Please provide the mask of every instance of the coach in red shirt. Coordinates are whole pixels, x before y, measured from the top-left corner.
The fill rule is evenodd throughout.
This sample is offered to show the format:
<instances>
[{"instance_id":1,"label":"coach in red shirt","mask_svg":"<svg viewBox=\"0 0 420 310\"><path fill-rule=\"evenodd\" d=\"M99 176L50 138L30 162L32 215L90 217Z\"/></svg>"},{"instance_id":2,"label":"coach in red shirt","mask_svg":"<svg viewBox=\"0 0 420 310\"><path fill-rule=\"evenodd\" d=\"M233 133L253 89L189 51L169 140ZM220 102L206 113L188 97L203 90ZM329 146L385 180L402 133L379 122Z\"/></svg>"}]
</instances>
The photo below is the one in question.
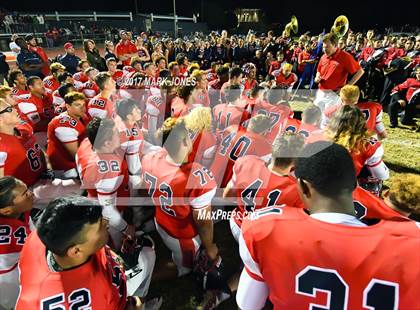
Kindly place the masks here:
<instances>
[{"instance_id":1,"label":"coach in red shirt","mask_svg":"<svg viewBox=\"0 0 420 310\"><path fill-rule=\"evenodd\" d=\"M117 43L116 48L115 47L117 57L122 61L123 66L129 66L131 62L131 58L137 56L137 48L136 46L129 38L126 31L122 30L120 32L120 36L121 40Z\"/></svg>"},{"instance_id":2,"label":"coach in red shirt","mask_svg":"<svg viewBox=\"0 0 420 310\"><path fill-rule=\"evenodd\" d=\"M364 73L364 71L356 60L352 56L352 55L342 50L337 47L338 41L338 37L333 33L329 33L323 37L323 49L324 53L319 62L315 79L315 82L319 84L319 90L314 103L323 111L330 106L338 103L337 91L346 84L354 85ZM354 76L347 83L347 79L349 74Z\"/></svg>"}]
</instances>

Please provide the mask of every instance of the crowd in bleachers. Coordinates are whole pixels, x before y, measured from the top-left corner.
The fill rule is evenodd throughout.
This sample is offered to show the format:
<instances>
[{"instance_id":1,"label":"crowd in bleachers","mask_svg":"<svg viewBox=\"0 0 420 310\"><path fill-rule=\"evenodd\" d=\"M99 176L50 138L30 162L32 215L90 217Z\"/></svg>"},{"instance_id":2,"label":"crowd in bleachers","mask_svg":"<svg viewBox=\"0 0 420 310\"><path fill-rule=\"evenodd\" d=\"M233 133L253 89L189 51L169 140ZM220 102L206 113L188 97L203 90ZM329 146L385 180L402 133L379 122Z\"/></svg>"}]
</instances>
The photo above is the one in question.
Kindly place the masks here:
<instances>
[{"instance_id":1,"label":"crowd in bleachers","mask_svg":"<svg viewBox=\"0 0 420 310\"><path fill-rule=\"evenodd\" d=\"M328 291L329 302L338 308L380 307L394 304L402 309L418 305L419 277L418 224L409 217L419 213L420 176L407 174L394 181L391 188L384 191L381 184L389 178L389 170L383 160L384 149L381 141L389 138L382 116L384 110L390 114L390 127L397 127L399 122L419 130L415 120L420 98L420 36L381 36L372 30L366 33L303 35L294 39L288 32L229 36L226 31L177 39L141 32L136 38L131 31L120 30L120 41L106 40L104 53L100 52L94 40L84 40L83 59L77 57L74 43L66 42L61 53L50 59L33 35L14 36L11 48L16 54L16 66L0 71L9 85L0 86L0 297L0 309L23 309L59 307L105 309L159 309L163 298L148 298L149 284L154 281L169 281L193 272L205 294L204 307L210 310L234 295L241 309L260 309L271 302L276 309L281 307L301 309L318 299L317 290ZM222 257L214 237L214 211L216 207L234 214L229 220L233 238L238 242L243 265L228 279L222 266L230 257ZM171 252L172 263L154 269L156 257L154 242L162 242ZM297 97L306 104L301 115L293 109ZM147 234L155 230L160 237L154 240Z\"/></svg>"}]
</instances>

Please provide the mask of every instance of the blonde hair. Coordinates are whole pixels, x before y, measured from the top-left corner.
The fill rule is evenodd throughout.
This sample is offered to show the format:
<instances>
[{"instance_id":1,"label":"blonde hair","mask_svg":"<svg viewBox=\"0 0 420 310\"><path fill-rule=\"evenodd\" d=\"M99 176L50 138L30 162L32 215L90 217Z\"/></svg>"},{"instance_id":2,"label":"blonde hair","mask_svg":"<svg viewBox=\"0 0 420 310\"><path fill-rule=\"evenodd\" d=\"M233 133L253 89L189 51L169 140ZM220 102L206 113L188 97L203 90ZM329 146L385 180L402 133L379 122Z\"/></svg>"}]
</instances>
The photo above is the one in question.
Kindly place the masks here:
<instances>
[{"instance_id":1,"label":"blonde hair","mask_svg":"<svg viewBox=\"0 0 420 310\"><path fill-rule=\"evenodd\" d=\"M284 63L282 67L284 68L282 69L285 69L292 70L293 66L292 64L288 63Z\"/></svg>"},{"instance_id":2,"label":"blonde hair","mask_svg":"<svg viewBox=\"0 0 420 310\"><path fill-rule=\"evenodd\" d=\"M71 105L74 101L79 100L86 100L86 98L84 94L79 92L73 91L68 93L64 96L64 99L65 103Z\"/></svg>"},{"instance_id":3,"label":"blonde hair","mask_svg":"<svg viewBox=\"0 0 420 310\"><path fill-rule=\"evenodd\" d=\"M211 114L211 109L207 107L197 107L192 110L189 114L184 117L185 121L186 128L191 131L194 132L199 132L205 130L210 130L211 128L212 119Z\"/></svg>"},{"instance_id":4,"label":"blonde hair","mask_svg":"<svg viewBox=\"0 0 420 310\"><path fill-rule=\"evenodd\" d=\"M420 175L410 174L402 174L392 179L392 185L389 191L389 198L393 205L398 208L404 211L417 214L420 214Z\"/></svg>"},{"instance_id":5,"label":"blonde hair","mask_svg":"<svg viewBox=\"0 0 420 310\"><path fill-rule=\"evenodd\" d=\"M205 71L198 69L197 69L193 71L191 75L191 78L196 80L200 80L204 78L205 76Z\"/></svg>"},{"instance_id":6,"label":"blonde hair","mask_svg":"<svg viewBox=\"0 0 420 310\"><path fill-rule=\"evenodd\" d=\"M11 92L13 90L9 87L4 85L1 85L0 88L0 98L6 98L7 92Z\"/></svg>"},{"instance_id":7,"label":"blonde hair","mask_svg":"<svg viewBox=\"0 0 420 310\"><path fill-rule=\"evenodd\" d=\"M185 125L185 120L182 118L176 118L170 117L164 121L162 127L158 130L157 135L158 140L162 142L162 146L166 149L170 156L176 155L179 150L180 143L188 137L188 131Z\"/></svg>"},{"instance_id":8,"label":"blonde hair","mask_svg":"<svg viewBox=\"0 0 420 310\"><path fill-rule=\"evenodd\" d=\"M360 94L360 90L358 86L354 85L345 85L340 91L340 97L341 97L345 100L355 104L358 102Z\"/></svg>"},{"instance_id":9,"label":"blonde hair","mask_svg":"<svg viewBox=\"0 0 420 310\"><path fill-rule=\"evenodd\" d=\"M364 151L366 144L371 136L366 127L366 121L363 114L356 106L350 105L344 105L329 122L326 132L327 137L334 142L341 145L347 149L350 153L357 154Z\"/></svg>"},{"instance_id":10,"label":"blonde hair","mask_svg":"<svg viewBox=\"0 0 420 310\"><path fill-rule=\"evenodd\" d=\"M192 63L187 69L187 71L191 74L197 71L198 70L200 70L200 67L198 63Z\"/></svg>"},{"instance_id":11,"label":"blonde hair","mask_svg":"<svg viewBox=\"0 0 420 310\"><path fill-rule=\"evenodd\" d=\"M53 74L57 72L57 71L61 69L64 70L67 68L60 63L56 62L50 65L50 69Z\"/></svg>"}]
</instances>

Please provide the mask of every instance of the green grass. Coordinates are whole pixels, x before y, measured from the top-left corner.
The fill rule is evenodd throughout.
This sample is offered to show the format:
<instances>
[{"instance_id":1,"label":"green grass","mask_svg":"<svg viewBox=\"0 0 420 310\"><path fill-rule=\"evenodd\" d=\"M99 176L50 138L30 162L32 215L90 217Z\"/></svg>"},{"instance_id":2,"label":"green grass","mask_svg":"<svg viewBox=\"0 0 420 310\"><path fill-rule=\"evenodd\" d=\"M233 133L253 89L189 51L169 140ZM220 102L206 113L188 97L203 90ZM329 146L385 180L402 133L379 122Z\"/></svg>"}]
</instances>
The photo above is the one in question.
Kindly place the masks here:
<instances>
[{"instance_id":1,"label":"green grass","mask_svg":"<svg viewBox=\"0 0 420 310\"><path fill-rule=\"evenodd\" d=\"M384 160L390 169L391 175L390 180L386 181L384 185L391 186L393 178L398 178L398 175L405 173L413 173L420 174L420 134L407 126L403 126L393 129L389 128L389 117L385 112L383 118L388 134L388 138L382 142L385 150ZM202 292L197 284L191 276L175 279L170 281L152 284L150 290L150 295L155 295L163 296L164 302L161 309L197 309L202 298ZM235 273L238 269L240 265L240 259L238 251L238 246L231 234L228 221L222 221L215 225L215 239L225 263L229 274ZM157 245L157 249L158 265L163 258L170 259L170 252L165 248L157 234L153 235ZM218 309L236 309L235 298L231 299L223 303ZM308 103L293 103L292 108L296 111L302 111Z\"/></svg>"}]
</instances>

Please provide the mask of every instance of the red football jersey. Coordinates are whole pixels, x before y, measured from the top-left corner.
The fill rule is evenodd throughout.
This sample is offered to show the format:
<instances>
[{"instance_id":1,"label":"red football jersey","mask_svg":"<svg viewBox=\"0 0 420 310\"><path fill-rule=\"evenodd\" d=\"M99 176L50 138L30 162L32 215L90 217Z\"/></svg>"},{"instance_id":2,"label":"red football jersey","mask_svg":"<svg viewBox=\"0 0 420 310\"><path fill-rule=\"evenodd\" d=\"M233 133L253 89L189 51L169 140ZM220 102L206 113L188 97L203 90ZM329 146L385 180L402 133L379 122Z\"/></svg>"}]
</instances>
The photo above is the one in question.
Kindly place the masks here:
<instances>
[{"instance_id":1,"label":"red football jersey","mask_svg":"<svg viewBox=\"0 0 420 310\"><path fill-rule=\"evenodd\" d=\"M52 92L56 90L60 87L60 84L57 79L53 76L51 75L44 78L43 83L44 87L52 91Z\"/></svg>"},{"instance_id":2,"label":"red football jersey","mask_svg":"<svg viewBox=\"0 0 420 310\"><path fill-rule=\"evenodd\" d=\"M123 150L124 154L129 156L134 155L138 156L133 162L130 157L129 167L129 171L139 171L140 167L140 160L141 152L143 148L144 139L143 134L141 127L137 124L135 124L130 128L117 116L115 122L117 127L120 134L120 138L121 148Z\"/></svg>"},{"instance_id":3,"label":"red football jersey","mask_svg":"<svg viewBox=\"0 0 420 310\"><path fill-rule=\"evenodd\" d=\"M252 117L258 114L262 114L268 116L270 119L270 128L265 136L267 140L271 143L274 141L280 129L283 124L289 117L293 116L293 111L287 106L281 104L273 105L265 101L258 101L255 106L253 110Z\"/></svg>"},{"instance_id":4,"label":"red football jersey","mask_svg":"<svg viewBox=\"0 0 420 310\"><path fill-rule=\"evenodd\" d=\"M250 117L249 113L247 109L247 103L244 99L240 104L236 105L222 103L217 105L213 109L213 119L216 123L216 128L218 132L221 132L228 127L232 125L238 125L245 121Z\"/></svg>"},{"instance_id":5,"label":"red football jersey","mask_svg":"<svg viewBox=\"0 0 420 310\"><path fill-rule=\"evenodd\" d=\"M262 158L267 161L271 155L271 146L264 136L251 132L237 126L231 126L224 130L222 135L220 144L216 151L214 160L212 164L211 169L220 187L226 187L232 176L233 165L237 159L246 155L255 155Z\"/></svg>"},{"instance_id":6,"label":"red football jersey","mask_svg":"<svg viewBox=\"0 0 420 310\"><path fill-rule=\"evenodd\" d=\"M197 163L189 163L179 166L172 163L166 159L168 153L164 150L144 155L142 162L143 172L143 182L146 184L149 194L153 199L156 209L155 217L158 224L170 235L175 238L192 238L198 234L192 215L192 210L202 209L210 205L212 199L216 191L216 184L213 176L208 169Z\"/></svg>"},{"instance_id":7,"label":"red football jersey","mask_svg":"<svg viewBox=\"0 0 420 310\"><path fill-rule=\"evenodd\" d=\"M120 87L124 84L124 82L125 72L122 70L116 70L116 71L113 75L112 73L112 77L116 83L117 86Z\"/></svg>"},{"instance_id":8,"label":"red football jersey","mask_svg":"<svg viewBox=\"0 0 420 310\"><path fill-rule=\"evenodd\" d=\"M38 181L41 174L45 171L46 167L42 155L42 149L36 141L33 135L23 130L17 131L16 129L17 135L9 135L0 133L0 168L4 168L4 175L13 176L21 180L29 187L33 185Z\"/></svg>"},{"instance_id":9,"label":"red football jersey","mask_svg":"<svg viewBox=\"0 0 420 310\"><path fill-rule=\"evenodd\" d=\"M189 113L189 108L188 106L183 99L179 97L176 97L172 100L171 105L171 116L177 118L183 116L184 116Z\"/></svg>"},{"instance_id":10,"label":"red football jersey","mask_svg":"<svg viewBox=\"0 0 420 310\"><path fill-rule=\"evenodd\" d=\"M100 93L100 90L96 83L91 81L88 81L84 83L79 87L78 87L83 94L88 98L93 98Z\"/></svg>"},{"instance_id":11,"label":"red football jersey","mask_svg":"<svg viewBox=\"0 0 420 310\"><path fill-rule=\"evenodd\" d=\"M382 107L379 103L373 102L362 102L355 105L360 109L364 116L366 120L366 127L369 131L373 132L382 133L385 129L382 120ZM331 118L333 118L336 113L341 109L342 105L338 104L330 107L326 109L323 116L322 125L323 128L327 126Z\"/></svg>"},{"instance_id":12,"label":"red football jersey","mask_svg":"<svg viewBox=\"0 0 420 310\"><path fill-rule=\"evenodd\" d=\"M388 206L385 203L382 199L369 192L358 186L353 193L353 201L358 218L378 219L391 220L409 220L405 216L399 213Z\"/></svg>"},{"instance_id":13,"label":"red football jersey","mask_svg":"<svg viewBox=\"0 0 420 310\"><path fill-rule=\"evenodd\" d=\"M116 195L118 197L130 197L128 185L129 177L127 164L122 153L100 154L94 151L91 144L87 138L82 141L76 155L76 161L77 167L82 184L82 188L87 189L89 197L97 197L98 195Z\"/></svg>"},{"instance_id":14,"label":"red football jersey","mask_svg":"<svg viewBox=\"0 0 420 310\"><path fill-rule=\"evenodd\" d=\"M65 111L66 110L64 98L62 98L58 92L58 90L56 90L52 93L53 103L54 115L58 115Z\"/></svg>"},{"instance_id":15,"label":"red football jersey","mask_svg":"<svg viewBox=\"0 0 420 310\"><path fill-rule=\"evenodd\" d=\"M89 79L88 78L84 73L80 71L81 72L75 72L77 73L73 74L74 85L76 88L81 90L83 87L84 83L88 82Z\"/></svg>"},{"instance_id":16,"label":"red football jersey","mask_svg":"<svg viewBox=\"0 0 420 310\"><path fill-rule=\"evenodd\" d=\"M112 99L113 98L106 99L99 94L92 98L89 102L87 108L87 113L91 118L96 117L103 118L101 119L108 118L114 118L115 116L115 110L114 103Z\"/></svg>"},{"instance_id":17,"label":"red football jersey","mask_svg":"<svg viewBox=\"0 0 420 310\"><path fill-rule=\"evenodd\" d=\"M86 124L87 126L86 120L81 119L79 120L70 117L67 112L63 112L63 113L53 118L53 120L48 125L48 133L47 131L48 139L47 154L51 164L52 169L65 171L76 168L75 158L68 152L63 144L77 142L80 144L85 137Z\"/></svg>"},{"instance_id":18,"label":"red football jersey","mask_svg":"<svg viewBox=\"0 0 420 310\"><path fill-rule=\"evenodd\" d=\"M20 310L33 309L82 309L110 309L121 310L125 309L127 296L126 278L124 268L117 260L115 254L106 246L91 256L87 262L78 267L60 272L51 271L46 260L46 248L39 238L36 231L29 236L23 249L19 263L21 287L20 293L16 308Z\"/></svg>"},{"instance_id":19,"label":"red football jersey","mask_svg":"<svg viewBox=\"0 0 420 310\"><path fill-rule=\"evenodd\" d=\"M313 133L321 133L321 132L320 128L314 125L310 124L306 124L302 122L299 120L292 118L288 118L284 123L280 131L282 133L289 132L294 133L298 133L305 137L305 139L307 139L311 137Z\"/></svg>"},{"instance_id":20,"label":"red football jersey","mask_svg":"<svg viewBox=\"0 0 420 310\"><path fill-rule=\"evenodd\" d=\"M193 143L193 146L188 158L188 161L191 162L195 161L204 165L207 165L213 159L217 146L217 140L214 134L210 131L204 131L197 133L190 133L190 137Z\"/></svg>"},{"instance_id":21,"label":"red football jersey","mask_svg":"<svg viewBox=\"0 0 420 310\"><path fill-rule=\"evenodd\" d=\"M374 138L370 138L370 140L366 142L364 150L357 153L355 152L351 153L352 158L355 166L356 171L356 175L358 175L365 164L368 168L371 167L375 167L383 163L382 159L384 151L383 147L379 141Z\"/></svg>"},{"instance_id":22,"label":"red football jersey","mask_svg":"<svg viewBox=\"0 0 420 310\"><path fill-rule=\"evenodd\" d=\"M198 89L193 91L191 99L192 105L194 107L209 107L210 105L210 100L209 95L207 90L198 90Z\"/></svg>"},{"instance_id":23,"label":"red football jersey","mask_svg":"<svg viewBox=\"0 0 420 310\"><path fill-rule=\"evenodd\" d=\"M1 234L0 241L0 275L1 275L10 271L17 267L19 256L26 239L29 235L31 231L30 222L30 212L28 211L22 214L21 218L16 219L14 218L0 217L0 230Z\"/></svg>"},{"instance_id":24,"label":"red football jersey","mask_svg":"<svg viewBox=\"0 0 420 310\"><path fill-rule=\"evenodd\" d=\"M155 131L162 126L165 117L166 105L165 98L160 95L153 95L148 97L146 103L145 114L144 118L143 127L150 130L154 132ZM148 128L153 127L155 128Z\"/></svg>"},{"instance_id":25,"label":"red football jersey","mask_svg":"<svg viewBox=\"0 0 420 310\"><path fill-rule=\"evenodd\" d=\"M242 94L247 97L249 97L253 88L258 85L257 81L254 79L250 80L246 79L244 79L243 84L243 89L244 87Z\"/></svg>"},{"instance_id":26,"label":"red football jersey","mask_svg":"<svg viewBox=\"0 0 420 310\"><path fill-rule=\"evenodd\" d=\"M295 73L291 73L290 75L286 77L283 73L281 69L280 69L273 71L272 74L276 79L276 84L285 88L288 88L293 86L298 80L297 76Z\"/></svg>"},{"instance_id":27,"label":"red football jersey","mask_svg":"<svg viewBox=\"0 0 420 310\"><path fill-rule=\"evenodd\" d=\"M30 95L30 91L28 89L24 90L14 87L13 86L11 93L13 97L17 100L18 100L20 96Z\"/></svg>"},{"instance_id":28,"label":"red football jersey","mask_svg":"<svg viewBox=\"0 0 420 310\"><path fill-rule=\"evenodd\" d=\"M327 223L311 217L302 209L285 207L270 207L254 212L251 220L245 219L242 225L242 237L240 241L240 250L246 272L257 281L264 281L269 289L269 297L275 309L365 309L420 309L418 294L420 290L420 250L419 225L412 221L382 221L369 227L361 227Z\"/></svg>"},{"instance_id":29,"label":"red football jersey","mask_svg":"<svg viewBox=\"0 0 420 310\"><path fill-rule=\"evenodd\" d=\"M53 106L52 101L52 95L46 94L41 98L33 95L23 96L20 97L17 105L19 114L21 118L29 123L33 126L34 132L46 132L47 130L48 122L53 118L54 114Z\"/></svg>"},{"instance_id":30,"label":"red football jersey","mask_svg":"<svg viewBox=\"0 0 420 310\"><path fill-rule=\"evenodd\" d=\"M263 207L286 204L287 206L294 207L305 208L297 192L297 180L291 176L283 176L269 170L266 163L258 157L253 155L249 155L238 159L233 166L232 187L237 192L237 207L236 209L237 215L234 219L238 226L241 227L243 216L245 212L252 212Z\"/></svg>"}]
</instances>

